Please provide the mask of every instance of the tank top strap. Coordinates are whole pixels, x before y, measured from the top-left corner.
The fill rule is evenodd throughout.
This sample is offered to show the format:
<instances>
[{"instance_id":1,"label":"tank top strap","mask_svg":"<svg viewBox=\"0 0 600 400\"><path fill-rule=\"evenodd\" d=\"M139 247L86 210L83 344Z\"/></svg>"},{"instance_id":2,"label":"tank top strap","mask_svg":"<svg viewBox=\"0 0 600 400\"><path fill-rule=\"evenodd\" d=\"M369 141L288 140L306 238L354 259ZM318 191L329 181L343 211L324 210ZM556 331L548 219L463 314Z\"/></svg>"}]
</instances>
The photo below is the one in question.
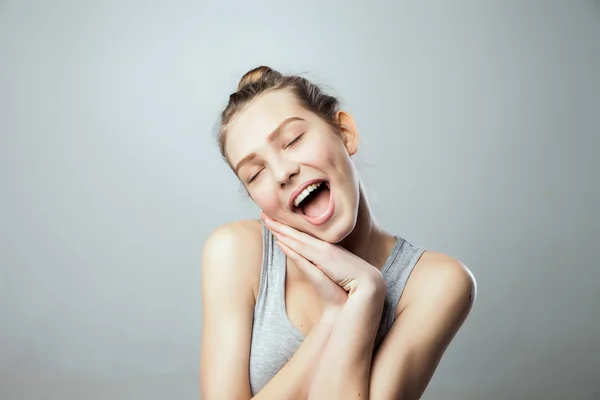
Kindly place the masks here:
<instances>
[{"instance_id":1,"label":"tank top strap","mask_svg":"<svg viewBox=\"0 0 600 400\"><path fill-rule=\"evenodd\" d=\"M263 258L259 288L254 309L249 366L249 376L252 394L254 395L286 364L301 345L303 338L302 334L295 329L287 317L285 310L285 284L286 262L285 254L275 243L274 235L263 225Z\"/></svg>"},{"instance_id":2,"label":"tank top strap","mask_svg":"<svg viewBox=\"0 0 600 400\"><path fill-rule=\"evenodd\" d=\"M277 279L273 279L274 275L273 266L273 242L271 233L266 227L263 221L261 219L262 235L262 262L259 285L254 312L254 320L261 319L261 317L266 311L268 297L267 293L272 291L277 284Z\"/></svg>"},{"instance_id":3,"label":"tank top strap","mask_svg":"<svg viewBox=\"0 0 600 400\"><path fill-rule=\"evenodd\" d=\"M379 343L391 328L395 320L397 306L411 274L415 266L422 255L426 250L426 248L416 246L399 236L396 236L396 243L381 270L383 276L386 282L387 293L382 318L378 340L375 341Z\"/></svg>"},{"instance_id":4,"label":"tank top strap","mask_svg":"<svg viewBox=\"0 0 600 400\"><path fill-rule=\"evenodd\" d=\"M261 220L262 230L263 260L262 261L260 281L254 312L254 321L260 323L262 319L268 315L270 316L277 315L276 309L282 306L281 302L284 297L285 285L285 275L286 257L282 250L276 245L274 236Z\"/></svg>"}]
</instances>

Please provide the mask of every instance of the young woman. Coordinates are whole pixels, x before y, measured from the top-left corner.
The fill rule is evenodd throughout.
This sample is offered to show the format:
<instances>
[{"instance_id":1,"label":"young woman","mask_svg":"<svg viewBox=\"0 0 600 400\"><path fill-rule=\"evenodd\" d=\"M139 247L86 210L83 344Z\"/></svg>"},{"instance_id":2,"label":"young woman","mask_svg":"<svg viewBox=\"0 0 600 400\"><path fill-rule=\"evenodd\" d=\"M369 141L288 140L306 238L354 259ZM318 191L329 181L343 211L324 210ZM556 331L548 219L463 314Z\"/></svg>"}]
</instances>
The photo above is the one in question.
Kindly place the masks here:
<instances>
[{"instance_id":1,"label":"young woman","mask_svg":"<svg viewBox=\"0 0 600 400\"><path fill-rule=\"evenodd\" d=\"M216 229L204 244L202 266L202 300L203 314L200 383L202 399L335 399L352 400L418 399L424 391L446 349L470 311L476 295L476 283L470 271L458 261L446 255L416 246L380 228L370 209L352 159L358 148L358 133L351 115L339 109L339 102L302 77L283 75L263 65L246 73L222 114L219 142L221 153L252 199L262 209L261 219L232 222Z\"/></svg>"}]
</instances>

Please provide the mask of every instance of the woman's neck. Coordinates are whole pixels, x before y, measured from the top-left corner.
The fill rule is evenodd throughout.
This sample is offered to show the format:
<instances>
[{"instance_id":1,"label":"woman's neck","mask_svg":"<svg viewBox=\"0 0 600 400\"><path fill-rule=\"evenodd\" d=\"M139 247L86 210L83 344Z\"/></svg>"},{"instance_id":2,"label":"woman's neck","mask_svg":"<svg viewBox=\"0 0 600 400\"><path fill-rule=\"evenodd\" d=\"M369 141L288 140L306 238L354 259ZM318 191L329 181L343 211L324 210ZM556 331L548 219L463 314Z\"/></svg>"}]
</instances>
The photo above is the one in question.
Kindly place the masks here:
<instances>
[{"instance_id":1,"label":"woman's neck","mask_svg":"<svg viewBox=\"0 0 600 400\"><path fill-rule=\"evenodd\" d=\"M361 184L359 191L359 202L356 225L351 233L339 243L344 248L381 270L396 241L395 237L382 229L375 219Z\"/></svg>"}]
</instances>

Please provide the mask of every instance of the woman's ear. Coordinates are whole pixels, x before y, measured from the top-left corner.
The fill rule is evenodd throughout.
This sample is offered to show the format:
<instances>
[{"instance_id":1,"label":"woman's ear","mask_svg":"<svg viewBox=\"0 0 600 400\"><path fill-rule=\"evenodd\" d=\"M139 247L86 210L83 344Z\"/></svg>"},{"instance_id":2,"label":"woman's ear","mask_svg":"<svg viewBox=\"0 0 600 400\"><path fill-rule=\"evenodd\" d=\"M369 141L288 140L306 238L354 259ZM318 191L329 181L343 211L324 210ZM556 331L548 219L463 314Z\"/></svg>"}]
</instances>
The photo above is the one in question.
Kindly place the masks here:
<instances>
[{"instance_id":1,"label":"woman's ear","mask_svg":"<svg viewBox=\"0 0 600 400\"><path fill-rule=\"evenodd\" d=\"M354 121L351 115L344 111L337 111L336 117L345 146L350 156L352 156L357 152L358 148L359 141L358 134Z\"/></svg>"}]
</instances>

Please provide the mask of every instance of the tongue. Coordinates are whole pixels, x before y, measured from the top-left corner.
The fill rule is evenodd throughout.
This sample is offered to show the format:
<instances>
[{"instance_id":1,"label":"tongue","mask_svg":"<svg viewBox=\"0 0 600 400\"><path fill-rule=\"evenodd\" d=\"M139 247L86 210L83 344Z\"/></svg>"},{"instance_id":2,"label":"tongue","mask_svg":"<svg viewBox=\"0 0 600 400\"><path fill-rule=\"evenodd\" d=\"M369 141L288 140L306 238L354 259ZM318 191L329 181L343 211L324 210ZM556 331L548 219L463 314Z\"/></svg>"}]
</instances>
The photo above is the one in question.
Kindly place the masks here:
<instances>
[{"instance_id":1,"label":"tongue","mask_svg":"<svg viewBox=\"0 0 600 400\"><path fill-rule=\"evenodd\" d=\"M305 201L307 202L302 206L302 210L305 215L309 217L318 217L324 214L329 206L330 198L330 192L329 188L325 188L320 190Z\"/></svg>"}]
</instances>

